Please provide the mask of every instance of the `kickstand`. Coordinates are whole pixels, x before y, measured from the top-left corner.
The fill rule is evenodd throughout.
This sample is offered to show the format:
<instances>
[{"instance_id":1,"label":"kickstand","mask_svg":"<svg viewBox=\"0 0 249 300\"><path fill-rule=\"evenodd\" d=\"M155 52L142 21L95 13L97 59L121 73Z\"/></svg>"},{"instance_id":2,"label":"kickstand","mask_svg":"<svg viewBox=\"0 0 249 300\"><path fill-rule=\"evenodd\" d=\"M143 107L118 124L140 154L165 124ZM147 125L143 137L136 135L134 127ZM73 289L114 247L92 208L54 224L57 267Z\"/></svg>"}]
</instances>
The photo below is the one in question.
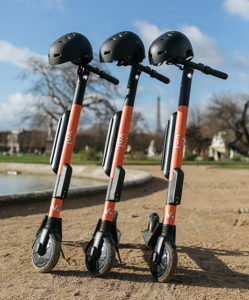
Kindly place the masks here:
<instances>
[{"instance_id":1,"label":"kickstand","mask_svg":"<svg viewBox=\"0 0 249 300\"><path fill-rule=\"evenodd\" d=\"M68 265L70 265L69 261L66 259L63 251L61 247L61 252L62 258L66 261Z\"/></svg>"},{"instance_id":2,"label":"kickstand","mask_svg":"<svg viewBox=\"0 0 249 300\"><path fill-rule=\"evenodd\" d=\"M115 247L119 260L120 264L122 264L121 256L120 255L119 248L117 246Z\"/></svg>"}]
</instances>

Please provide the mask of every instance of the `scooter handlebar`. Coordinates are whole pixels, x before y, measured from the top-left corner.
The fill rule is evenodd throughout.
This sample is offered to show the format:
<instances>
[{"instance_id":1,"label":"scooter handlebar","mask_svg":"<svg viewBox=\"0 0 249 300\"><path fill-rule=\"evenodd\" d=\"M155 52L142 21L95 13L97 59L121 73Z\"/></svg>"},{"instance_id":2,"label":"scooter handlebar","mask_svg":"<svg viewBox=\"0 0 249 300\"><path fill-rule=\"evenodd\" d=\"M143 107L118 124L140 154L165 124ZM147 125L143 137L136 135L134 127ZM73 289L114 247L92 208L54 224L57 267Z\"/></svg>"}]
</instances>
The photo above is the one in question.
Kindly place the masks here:
<instances>
[{"instance_id":1,"label":"scooter handlebar","mask_svg":"<svg viewBox=\"0 0 249 300\"><path fill-rule=\"evenodd\" d=\"M90 65L87 65L87 69L91 72L99 76L99 77L104 79L116 85L120 84L119 83L119 80L114 77L110 75L104 71L97 67L94 67Z\"/></svg>"},{"instance_id":2,"label":"scooter handlebar","mask_svg":"<svg viewBox=\"0 0 249 300\"><path fill-rule=\"evenodd\" d=\"M228 78L228 74L212 68L203 64L199 63L195 63L191 62L191 66L193 66L193 68L198 70L204 73L205 74L214 76L225 80L226 79Z\"/></svg>"},{"instance_id":3,"label":"scooter handlebar","mask_svg":"<svg viewBox=\"0 0 249 300\"><path fill-rule=\"evenodd\" d=\"M154 78L166 84L168 84L170 81L171 80L167 77L161 74L147 66L144 66L140 64L134 64L132 65L141 71L149 75L150 75L150 77Z\"/></svg>"},{"instance_id":4,"label":"scooter handlebar","mask_svg":"<svg viewBox=\"0 0 249 300\"><path fill-rule=\"evenodd\" d=\"M151 68L151 72L150 76L153 78L155 78L160 81L166 84L168 84L170 81L170 79L163 75L159 73L152 69Z\"/></svg>"}]
</instances>

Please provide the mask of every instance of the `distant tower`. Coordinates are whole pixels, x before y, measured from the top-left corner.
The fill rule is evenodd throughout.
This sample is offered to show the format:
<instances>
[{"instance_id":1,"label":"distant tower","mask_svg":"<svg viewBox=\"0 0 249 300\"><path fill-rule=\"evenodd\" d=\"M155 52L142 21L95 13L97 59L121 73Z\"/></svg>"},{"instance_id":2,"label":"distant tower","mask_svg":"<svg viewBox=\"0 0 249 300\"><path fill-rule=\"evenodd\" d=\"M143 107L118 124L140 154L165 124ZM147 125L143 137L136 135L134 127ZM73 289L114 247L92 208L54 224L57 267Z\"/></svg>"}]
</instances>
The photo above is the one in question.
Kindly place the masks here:
<instances>
[{"instance_id":1,"label":"distant tower","mask_svg":"<svg viewBox=\"0 0 249 300\"><path fill-rule=\"evenodd\" d=\"M160 97L157 97L157 102L156 117L156 124L155 133L161 133L162 131L161 127L160 114Z\"/></svg>"}]
</instances>

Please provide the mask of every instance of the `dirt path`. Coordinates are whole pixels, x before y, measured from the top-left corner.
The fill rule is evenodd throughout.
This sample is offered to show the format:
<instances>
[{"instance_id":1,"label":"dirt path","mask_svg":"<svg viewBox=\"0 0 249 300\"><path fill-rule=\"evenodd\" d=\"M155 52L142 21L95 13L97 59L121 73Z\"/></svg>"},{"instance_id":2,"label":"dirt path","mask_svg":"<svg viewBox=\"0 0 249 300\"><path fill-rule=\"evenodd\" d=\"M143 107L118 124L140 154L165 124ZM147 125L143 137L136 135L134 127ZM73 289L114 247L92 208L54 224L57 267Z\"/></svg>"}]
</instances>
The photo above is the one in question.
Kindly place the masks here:
<instances>
[{"instance_id":1,"label":"dirt path","mask_svg":"<svg viewBox=\"0 0 249 300\"><path fill-rule=\"evenodd\" d=\"M122 200L117 206L119 213L118 226L122 233L120 253L124 263L123 265L118 264L107 277L103 279L90 277L87 272L84 261L84 253L82 248L91 237L98 219L102 214L104 195L99 195L83 199L65 201L62 214L63 222L63 249L70 262L69 266L62 258L50 274L38 274L31 265L31 247L36 229L43 215L48 212L49 204L45 203L12 207L0 207L0 299L92 299L96 300L129 299L213 299L249 299L249 213L238 215L238 208L249 208L249 170L237 170L213 169L202 166L184 166L185 180L182 203L177 209L177 223L178 269L171 283L167 284L161 284L154 282L149 271L148 262L151 253L144 247L141 232L147 226L149 214L154 211L158 212L162 217L163 208L165 201L167 184L157 166L136 167L148 170L153 174L154 178L148 185L123 191Z\"/></svg>"}]
</instances>

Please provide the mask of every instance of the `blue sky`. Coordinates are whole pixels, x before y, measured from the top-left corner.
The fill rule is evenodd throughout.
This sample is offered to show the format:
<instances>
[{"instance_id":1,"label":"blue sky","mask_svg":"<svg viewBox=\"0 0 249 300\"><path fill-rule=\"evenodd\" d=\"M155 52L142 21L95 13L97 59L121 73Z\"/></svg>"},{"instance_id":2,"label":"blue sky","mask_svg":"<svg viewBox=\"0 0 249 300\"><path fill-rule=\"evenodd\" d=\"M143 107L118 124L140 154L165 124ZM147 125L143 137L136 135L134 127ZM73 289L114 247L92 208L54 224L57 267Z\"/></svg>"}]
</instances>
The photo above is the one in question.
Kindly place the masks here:
<instances>
[{"instance_id":1,"label":"blue sky","mask_svg":"<svg viewBox=\"0 0 249 300\"><path fill-rule=\"evenodd\" d=\"M195 61L204 63L229 73L229 79L225 81L221 80L195 72L193 81L190 106L197 106L205 108L211 95L215 94L240 92L249 94L249 0L211 0L207 1L191 0L158 0L150 1L132 0L120 1L108 0L104 1L66 0L10 0L1 2L0 19L0 130L15 129L29 126L21 123L22 111L31 105L35 98L27 92L31 81L22 81L16 78L20 72L26 68L25 60L31 55L38 56L46 56L51 43L60 36L70 32L78 32L84 34L90 41L96 54L105 39L117 32L127 30L137 33L143 40L147 50L152 41L161 34L169 30L179 30L186 34L192 42L195 55ZM172 67L162 66L155 69L171 78L171 85L165 85L144 75L141 76L135 107L135 111L141 111L146 118L152 131L155 125L155 101L157 96L161 96L162 116L162 126L169 115L177 106L180 83L180 71ZM120 92L124 94L130 68L117 67L113 64L107 66L114 76L120 78ZM117 103L122 106L122 99L117 99ZM147 58L143 63L148 64Z\"/></svg>"}]
</instances>

